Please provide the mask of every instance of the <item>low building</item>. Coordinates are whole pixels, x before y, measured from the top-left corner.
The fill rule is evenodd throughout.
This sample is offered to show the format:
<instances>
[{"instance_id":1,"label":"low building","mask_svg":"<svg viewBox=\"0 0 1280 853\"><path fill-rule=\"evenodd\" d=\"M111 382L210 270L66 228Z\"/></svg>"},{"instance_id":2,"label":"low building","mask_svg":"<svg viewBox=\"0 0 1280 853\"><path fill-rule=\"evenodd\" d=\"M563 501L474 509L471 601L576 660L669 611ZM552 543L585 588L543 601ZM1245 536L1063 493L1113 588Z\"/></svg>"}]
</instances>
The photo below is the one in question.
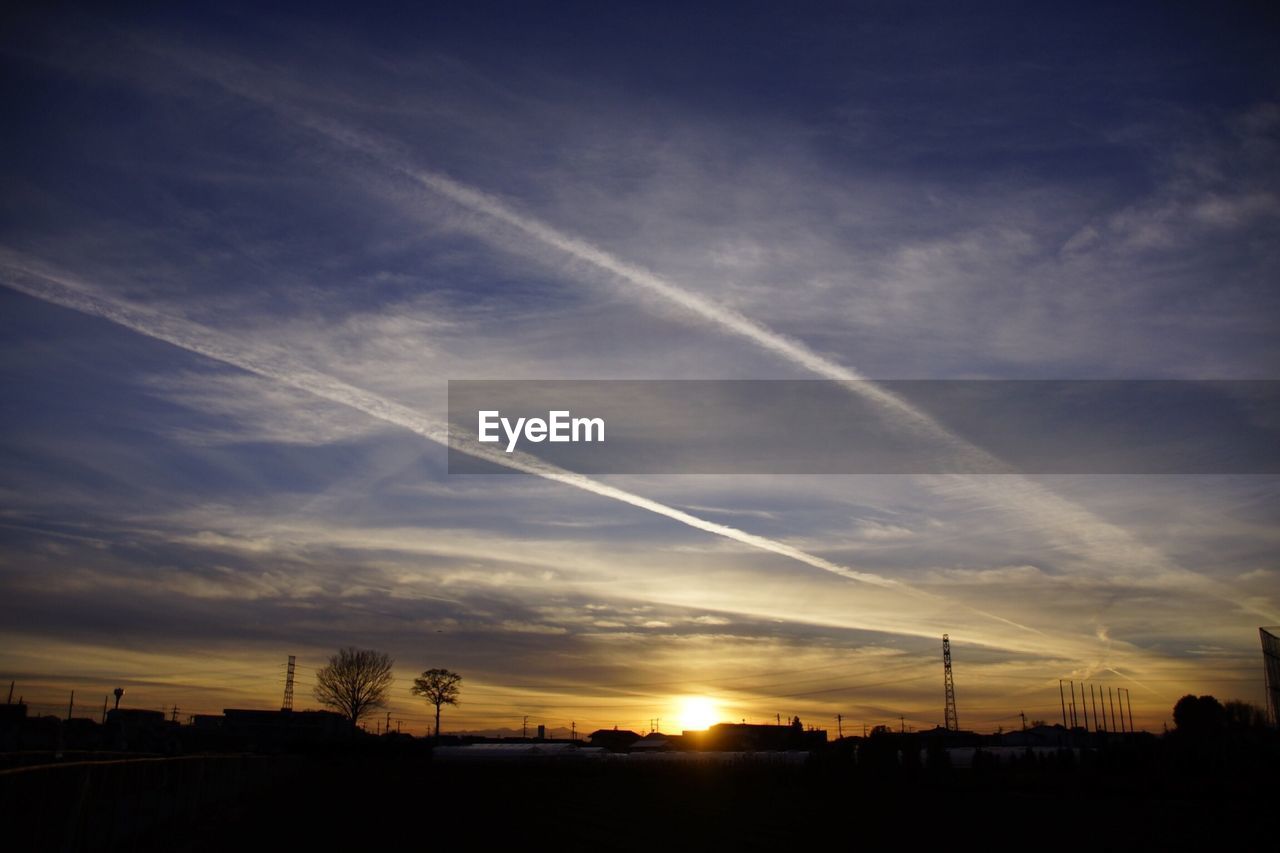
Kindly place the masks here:
<instances>
[{"instance_id":1,"label":"low building","mask_svg":"<svg viewBox=\"0 0 1280 853\"><path fill-rule=\"evenodd\" d=\"M626 751L633 744L641 739L642 735L630 730L620 730L615 727L614 729L602 729L591 733L587 738L593 747L600 747L613 752L619 752Z\"/></svg>"}]
</instances>

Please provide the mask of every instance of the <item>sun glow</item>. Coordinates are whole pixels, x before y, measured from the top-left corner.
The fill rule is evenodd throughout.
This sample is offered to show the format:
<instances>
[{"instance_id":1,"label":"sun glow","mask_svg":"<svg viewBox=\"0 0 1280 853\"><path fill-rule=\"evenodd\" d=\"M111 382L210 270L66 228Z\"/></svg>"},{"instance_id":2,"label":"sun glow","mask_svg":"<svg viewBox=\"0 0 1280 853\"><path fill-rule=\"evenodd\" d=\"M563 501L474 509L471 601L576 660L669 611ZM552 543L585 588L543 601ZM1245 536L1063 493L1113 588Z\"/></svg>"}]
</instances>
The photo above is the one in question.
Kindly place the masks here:
<instances>
[{"instance_id":1,"label":"sun glow","mask_svg":"<svg viewBox=\"0 0 1280 853\"><path fill-rule=\"evenodd\" d=\"M691 696L681 698L679 706L678 722L682 730L705 730L718 721L719 714L716 705L711 699L704 697Z\"/></svg>"}]
</instances>

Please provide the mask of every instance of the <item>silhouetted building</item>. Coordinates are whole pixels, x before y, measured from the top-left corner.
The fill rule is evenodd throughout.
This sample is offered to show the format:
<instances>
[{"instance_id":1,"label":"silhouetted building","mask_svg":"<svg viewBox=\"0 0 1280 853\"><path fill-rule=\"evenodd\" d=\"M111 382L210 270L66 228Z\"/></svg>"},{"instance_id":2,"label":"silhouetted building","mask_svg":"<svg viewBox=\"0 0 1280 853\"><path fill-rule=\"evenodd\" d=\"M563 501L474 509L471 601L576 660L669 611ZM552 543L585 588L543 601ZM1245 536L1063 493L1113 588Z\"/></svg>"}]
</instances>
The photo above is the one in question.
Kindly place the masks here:
<instances>
[{"instance_id":1,"label":"silhouetted building","mask_svg":"<svg viewBox=\"0 0 1280 853\"><path fill-rule=\"evenodd\" d=\"M959 730L952 730L940 725L934 728L914 733L926 746L935 742L942 747L958 747L977 746L982 743L983 737L975 732Z\"/></svg>"},{"instance_id":2,"label":"silhouetted building","mask_svg":"<svg viewBox=\"0 0 1280 853\"><path fill-rule=\"evenodd\" d=\"M24 703L9 703L7 704L0 704L0 727L21 725L27 717L28 706Z\"/></svg>"},{"instance_id":3,"label":"silhouetted building","mask_svg":"<svg viewBox=\"0 0 1280 853\"><path fill-rule=\"evenodd\" d=\"M172 747L172 732L178 728L178 724L167 720L163 712L157 710L116 708L108 711L106 720L107 740L114 748L122 750L167 751Z\"/></svg>"},{"instance_id":4,"label":"silhouetted building","mask_svg":"<svg viewBox=\"0 0 1280 853\"><path fill-rule=\"evenodd\" d=\"M683 736L666 734L655 732L647 735L631 744L630 752L653 752L681 750L690 748Z\"/></svg>"},{"instance_id":5,"label":"silhouetted building","mask_svg":"<svg viewBox=\"0 0 1280 853\"><path fill-rule=\"evenodd\" d=\"M615 728L598 730L587 736L593 747L601 747L614 752L624 751L637 741L641 739L642 735L630 730L619 730Z\"/></svg>"},{"instance_id":6,"label":"silhouetted building","mask_svg":"<svg viewBox=\"0 0 1280 853\"><path fill-rule=\"evenodd\" d=\"M688 744L685 748L714 751L772 751L821 749L827 742L827 731L814 729L806 730L801 726L794 723L789 725L771 725L719 723L703 731L684 732L684 739Z\"/></svg>"},{"instance_id":7,"label":"silhouetted building","mask_svg":"<svg viewBox=\"0 0 1280 853\"><path fill-rule=\"evenodd\" d=\"M318 710L313 711L225 709L223 713L222 730L230 737L242 739L257 747L281 747L300 744L323 742L350 735L351 727L346 718L334 712Z\"/></svg>"},{"instance_id":8,"label":"silhouetted building","mask_svg":"<svg viewBox=\"0 0 1280 853\"><path fill-rule=\"evenodd\" d=\"M1060 724L1034 726L1024 730L1008 732L1003 735L1001 741L1003 745L1014 747L1065 747L1070 746L1072 742L1071 733Z\"/></svg>"}]
</instances>

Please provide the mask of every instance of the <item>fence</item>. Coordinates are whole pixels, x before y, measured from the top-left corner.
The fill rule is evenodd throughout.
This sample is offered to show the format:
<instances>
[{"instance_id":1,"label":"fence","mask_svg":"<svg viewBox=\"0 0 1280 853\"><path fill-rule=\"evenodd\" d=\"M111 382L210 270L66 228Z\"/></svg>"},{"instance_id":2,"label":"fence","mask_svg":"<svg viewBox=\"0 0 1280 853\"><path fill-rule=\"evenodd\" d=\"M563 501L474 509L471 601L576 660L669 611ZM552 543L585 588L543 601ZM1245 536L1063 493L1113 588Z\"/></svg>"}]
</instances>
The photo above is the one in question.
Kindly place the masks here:
<instances>
[{"instance_id":1,"label":"fence","mask_svg":"<svg viewBox=\"0 0 1280 853\"><path fill-rule=\"evenodd\" d=\"M295 756L201 755L193 756L53 764L0 771L0 831L10 849L72 851L122 850L141 842L162 844L167 837L176 841L188 836L194 825L243 798L298 774L301 759Z\"/></svg>"}]
</instances>

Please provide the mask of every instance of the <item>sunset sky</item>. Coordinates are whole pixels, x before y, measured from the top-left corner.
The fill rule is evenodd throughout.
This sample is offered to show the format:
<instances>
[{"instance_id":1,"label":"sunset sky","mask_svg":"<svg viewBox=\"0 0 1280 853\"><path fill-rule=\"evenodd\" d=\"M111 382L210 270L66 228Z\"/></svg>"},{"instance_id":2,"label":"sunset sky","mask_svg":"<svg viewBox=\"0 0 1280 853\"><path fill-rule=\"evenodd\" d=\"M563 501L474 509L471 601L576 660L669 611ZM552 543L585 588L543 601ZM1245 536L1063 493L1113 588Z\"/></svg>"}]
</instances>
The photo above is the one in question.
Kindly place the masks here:
<instances>
[{"instance_id":1,"label":"sunset sky","mask_svg":"<svg viewBox=\"0 0 1280 853\"><path fill-rule=\"evenodd\" d=\"M943 722L941 634L951 636L960 726L985 731L1060 718L1059 678L1130 689L1135 723L1158 731L1185 692L1264 702L1257 627L1280 624L1280 476L747 475L451 476L441 438L449 379L1276 379L1280 365L1280 69L1275 15L1260 4L1074 4L1030 13L1019 4L427 4L415 11L363 3L360 16L248 3L192 13L140 2L123 11L18 3L0 18L6 129L0 142L0 673L39 713L64 711L70 689L88 717L113 687L126 688L124 705L196 713L280 705L287 655L298 655L297 707L314 707L314 672L341 645L381 649L397 661L390 718L421 734L433 711L408 692L414 675L436 666L462 673L461 706L444 710L444 731L626 728L788 718L847 734L878 723L926 728Z\"/></svg>"}]
</instances>

